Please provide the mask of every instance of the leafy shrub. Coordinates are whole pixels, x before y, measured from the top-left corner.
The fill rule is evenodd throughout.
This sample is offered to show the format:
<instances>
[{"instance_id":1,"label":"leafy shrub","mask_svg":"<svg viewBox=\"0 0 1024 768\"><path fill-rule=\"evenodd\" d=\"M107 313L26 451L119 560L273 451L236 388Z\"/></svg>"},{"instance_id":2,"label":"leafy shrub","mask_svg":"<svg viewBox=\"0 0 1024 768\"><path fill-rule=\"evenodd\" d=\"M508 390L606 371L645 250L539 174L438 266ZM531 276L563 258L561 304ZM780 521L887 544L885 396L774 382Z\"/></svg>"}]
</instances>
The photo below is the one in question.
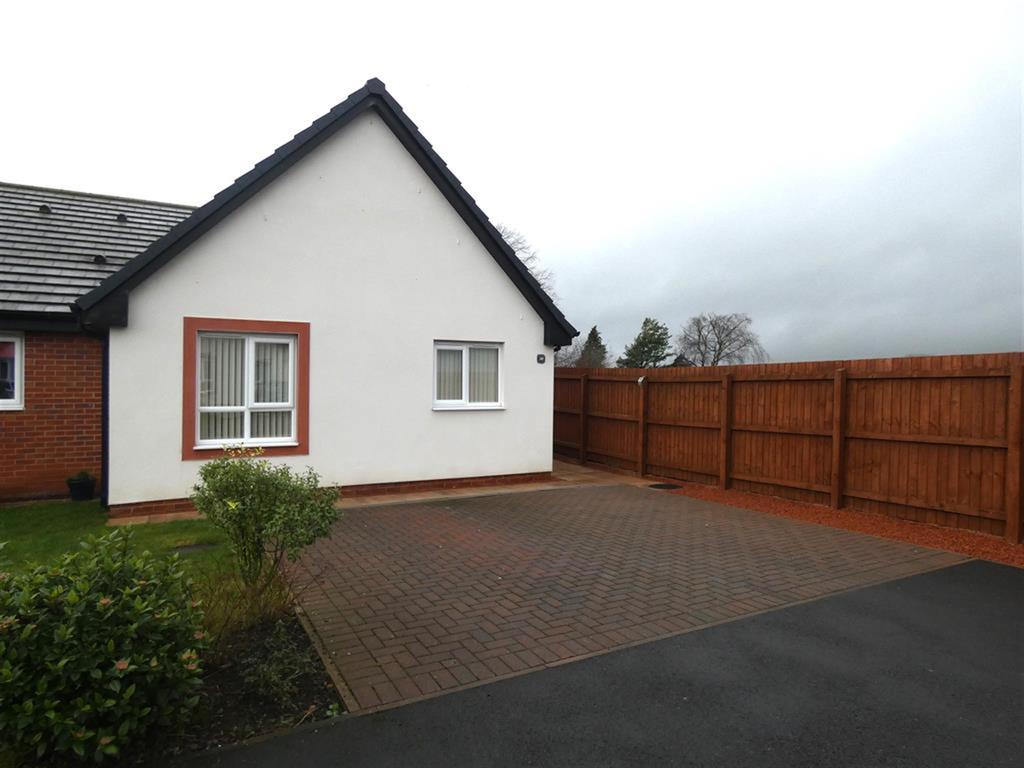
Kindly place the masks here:
<instances>
[{"instance_id":1,"label":"leafy shrub","mask_svg":"<svg viewBox=\"0 0 1024 768\"><path fill-rule=\"evenodd\" d=\"M295 560L302 549L328 533L331 525L339 518L339 511L333 506L338 496L335 489L321 488L319 475L310 467L302 474L295 473L287 465L276 465L260 457L260 450L227 450L225 456L204 464L200 471L201 482L195 486L192 500L196 508L214 525L226 531L243 581L250 587L261 590L277 576L285 559Z\"/></svg>"},{"instance_id":2,"label":"leafy shrub","mask_svg":"<svg viewBox=\"0 0 1024 768\"><path fill-rule=\"evenodd\" d=\"M246 682L257 695L270 700L289 700L299 693L299 682L309 671L314 662L308 645L299 645L285 621L277 621L265 642L256 645L241 661L245 669L243 675Z\"/></svg>"},{"instance_id":3,"label":"leafy shrub","mask_svg":"<svg viewBox=\"0 0 1024 768\"><path fill-rule=\"evenodd\" d=\"M55 563L18 575L3 574L0 584L0 743L11 751L41 762L72 758L97 761L119 754L148 734L183 724L197 703L201 672L199 654L205 647L205 633L200 629L202 614L190 593L190 584L176 556L164 559L133 551L130 531L118 528L106 536L85 540L78 552L63 555Z\"/></svg>"}]
</instances>

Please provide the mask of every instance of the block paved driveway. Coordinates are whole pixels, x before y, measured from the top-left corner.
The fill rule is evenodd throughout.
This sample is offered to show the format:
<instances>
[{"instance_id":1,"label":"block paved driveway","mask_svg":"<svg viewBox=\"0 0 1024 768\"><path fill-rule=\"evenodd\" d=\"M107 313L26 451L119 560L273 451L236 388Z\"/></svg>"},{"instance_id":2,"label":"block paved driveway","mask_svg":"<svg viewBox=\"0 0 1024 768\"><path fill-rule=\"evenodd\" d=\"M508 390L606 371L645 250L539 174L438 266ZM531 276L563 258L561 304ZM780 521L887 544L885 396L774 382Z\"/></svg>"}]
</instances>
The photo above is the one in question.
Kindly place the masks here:
<instances>
[{"instance_id":1,"label":"block paved driveway","mask_svg":"<svg viewBox=\"0 0 1024 768\"><path fill-rule=\"evenodd\" d=\"M350 711L372 711L580 659L841 591L927 571L965 560L962 556L729 507L637 486L605 485L348 509L329 537L310 549L293 572L306 620Z\"/></svg>"}]
</instances>

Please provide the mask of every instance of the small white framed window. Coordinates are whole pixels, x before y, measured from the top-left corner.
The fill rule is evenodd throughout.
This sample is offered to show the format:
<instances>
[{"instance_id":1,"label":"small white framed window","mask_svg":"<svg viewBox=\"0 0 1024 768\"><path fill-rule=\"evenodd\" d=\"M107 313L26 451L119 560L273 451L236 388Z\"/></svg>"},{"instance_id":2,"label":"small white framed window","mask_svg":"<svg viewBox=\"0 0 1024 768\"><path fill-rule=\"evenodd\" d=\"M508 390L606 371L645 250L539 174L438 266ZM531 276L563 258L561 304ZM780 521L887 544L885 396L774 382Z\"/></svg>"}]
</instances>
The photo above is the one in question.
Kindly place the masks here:
<instances>
[{"instance_id":1,"label":"small white framed window","mask_svg":"<svg viewBox=\"0 0 1024 768\"><path fill-rule=\"evenodd\" d=\"M434 410L476 409L499 409L504 407L503 386L503 343L435 341L434 346Z\"/></svg>"},{"instance_id":2,"label":"small white framed window","mask_svg":"<svg viewBox=\"0 0 1024 768\"><path fill-rule=\"evenodd\" d=\"M289 335L255 335L235 333L200 332L197 346L196 447L249 446L296 445L296 337Z\"/></svg>"},{"instance_id":3,"label":"small white framed window","mask_svg":"<svg viewBox=\"0 0 1024 768\"><path fill-rule=\"evenodd\" d=\"M0 331L0 410L20 410L24 408L24 337L22 333Z\"/></svg>"}]
</instances>

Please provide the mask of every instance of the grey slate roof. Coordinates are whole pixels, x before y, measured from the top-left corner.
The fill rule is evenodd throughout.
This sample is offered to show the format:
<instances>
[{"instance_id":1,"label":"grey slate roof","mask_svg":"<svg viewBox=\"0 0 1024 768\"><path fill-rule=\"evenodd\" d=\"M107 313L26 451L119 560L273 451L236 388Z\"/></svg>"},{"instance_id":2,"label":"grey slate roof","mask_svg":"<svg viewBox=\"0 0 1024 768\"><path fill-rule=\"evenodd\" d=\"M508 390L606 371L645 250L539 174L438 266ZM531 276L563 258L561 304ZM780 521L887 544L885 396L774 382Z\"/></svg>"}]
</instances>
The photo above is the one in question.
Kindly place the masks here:
<instances>
[{"instance_id":1,"label":"grey slate roof","mask_svg":"<svg viewBox=\"0 0 1024 768\"><path fill-rule=\"evenodd\" d=\"M193 207L165 203L20 185L0 182L0 311L57 313L71 316L71 302L92 289L144 251L149 245L191 214Z\"/></svg>"}]
</instances>

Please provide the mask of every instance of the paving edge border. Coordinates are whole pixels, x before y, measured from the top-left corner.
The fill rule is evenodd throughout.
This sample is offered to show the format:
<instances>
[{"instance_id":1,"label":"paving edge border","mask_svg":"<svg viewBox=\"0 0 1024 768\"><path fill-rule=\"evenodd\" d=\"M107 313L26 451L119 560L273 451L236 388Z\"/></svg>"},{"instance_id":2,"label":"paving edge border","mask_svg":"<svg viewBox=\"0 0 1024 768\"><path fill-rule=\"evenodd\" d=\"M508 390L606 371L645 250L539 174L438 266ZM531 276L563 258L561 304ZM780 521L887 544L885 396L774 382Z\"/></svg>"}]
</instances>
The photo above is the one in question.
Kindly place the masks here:
<instances>
[{"instance_id":1,"label":"paving edge border","mask_svg":"<svg viewBox=\"0 0 1024 768\"><path fill-rule=\"evenodd\" d=\"M296 604L294 610L297 617L311 641L327 672L345 705L346 713L354 713L358 708L358 703L320 638L301 606Z\"/></svg>"},{"instance_id":2,"label":"paving edge border","mask_svg":"<svg viewBox=\"0 0 1024 768\"><path fill-rule=\"evenodd\" d=\"M397 708L483 686L609 654L774 612L905 579L944 569L963 565L976 559L963 555L961 560L932 565L910 574L887 576L811 597L703 624L683 630L673 631L626 643L609 648L565 658L536 667L480 680L460 686L394 702L361 709L347 684L327 652L315 630L300 607L296 605L296 613L315 647L346 706L346 716L359 717ZM936 553L958 555L944 550L929 550Z\"/></svg>"}]
</instances>

